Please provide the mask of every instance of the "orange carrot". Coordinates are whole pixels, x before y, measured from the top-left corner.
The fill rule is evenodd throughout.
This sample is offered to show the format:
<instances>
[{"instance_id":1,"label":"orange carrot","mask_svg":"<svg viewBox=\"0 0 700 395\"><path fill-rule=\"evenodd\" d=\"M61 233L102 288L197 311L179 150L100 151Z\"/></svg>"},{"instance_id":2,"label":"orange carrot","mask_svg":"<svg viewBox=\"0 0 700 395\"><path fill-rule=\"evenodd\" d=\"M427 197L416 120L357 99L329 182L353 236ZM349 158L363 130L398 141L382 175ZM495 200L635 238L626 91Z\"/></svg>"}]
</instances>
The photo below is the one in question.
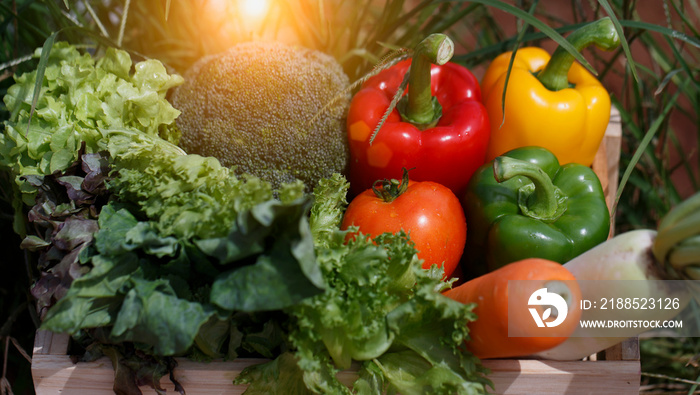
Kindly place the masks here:
<instances>
[{"instance_id":1,"label":"orange carrot","mask_svg":"<svg viewBox=\"0 0 700 395\"><path fill-rule=\"evenodd\" d=\"M474 312L478 317L476 321L469 324L471 340L466 344L468 349L481 359L527 356L556 346L566 340L578 326L580 315L580 290L574 276L559 263L543 259L531 258L512 263L449 290L444 293L449 298L464 303L477 303ZM566 318L562 321L556 318L566 313ZM508 282L512 280L530 280L513 282ZM539 317L540 328L535 314Z\"/></svg>"}]
</instances>

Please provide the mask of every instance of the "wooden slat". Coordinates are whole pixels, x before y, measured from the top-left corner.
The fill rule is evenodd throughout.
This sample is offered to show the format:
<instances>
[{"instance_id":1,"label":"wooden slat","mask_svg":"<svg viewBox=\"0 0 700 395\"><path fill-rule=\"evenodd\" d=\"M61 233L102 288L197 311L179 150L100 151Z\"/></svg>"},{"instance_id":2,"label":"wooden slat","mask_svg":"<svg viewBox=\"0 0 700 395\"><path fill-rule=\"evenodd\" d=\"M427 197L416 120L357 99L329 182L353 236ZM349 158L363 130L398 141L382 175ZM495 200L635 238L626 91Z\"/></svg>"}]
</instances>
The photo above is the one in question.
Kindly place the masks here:
<instances>
[{"instance_id":1,"label":"wooden slat","mask_svg":"<svg viewBox=\"0 0 700 395\"><path fill-rule=\"evenodd\" d=\"M622 134L621 118L618 110L614 108L611 111L611 116L604 138L594 159L592 168L599 178L605 194L607 204L612 213L615 198L618 190L619 164ZM614 218L611 218L611 225L610 236L614 235Z\"/></svg>"},{"instance_id":2,"label":"wooden slat","mask_svg":"<svg viewBox=\"0 0 700 395\"><path fill-rule=\"evenodd\" d=\"M613 107L611 111L611 116L605 136L608 171L610 194L608 195L610 206L613 203L618 190L619 178L619 164L621 151L622 137L622 130L621 117L619 111Z\"/></svg>"},{"instance_id":3,"label":"wooden slat","mask_svg":"<svg viewBox=\"0 0 700 395\"><path fill-rule=\"evenodd\" d=\"M83 362L73 363L67 353L70 336L41 330L36 333L33 359L31 368L36 394L41 395L59 394L79 395L88 394L93 395L114 394L112 387L114 379L114 371L111 361L105 357L92 362ZM242 359L231 361L195 362L182 358L175 358L178 364L174 371L176 379L189 393L208 395L213 394L228 394L233 395L242 394L247 386L236 386L232 384L234 378L246 367L267 360L261 359ZM356 371L341 371L337 377L343 384L350 385L357 377ZM161 379L161 386L170 393L176 393L174 386L167 376ZM142 387L144 394L152 390L147 387Z\"/></svg>"},{"instance_id":4,"label":"wooden slat","mask_svg":"<svg viewBox=\"0 0 700 395\"><path fill-rule=\"evenodd\" d=\"M636 337L625 340L614 346L604 350L602 358L609 361L617 360L628 361L638 361L640 358L639 339Z\"/></svg>"},{"instance_id":5,"label":"wooden slat","mask_svg":"<svg viewBox=\"0 0 700 395\"><path fill-rule=\"evenodd\" d=\"M580 395L587 394L638 394L641 376L639 363L635 361L578 361L572 362L532 360L486 360L482 363L493 371L488 377L494 382L494 394L555 394Z\"/></svg>"},{"instance_id":6,"label":"wooden slat","mask_svg":"<svg viewBox=\"0 0 700 395\"><path fill-rule=\"evenodd\" d=\"M67 394L76 395L80 394L105 395L114 394L112 387L114 380L114 373L111 362L106 357L94 362L73 364L68 355L35 354L32 360L32 374L34 382L35 391L37 395Z\"/></svg>"},{"instance_id":7,"label":"wooden slat","mask_svg":"<svg viewBox=\"0 0 700 395\"><path fill-rule=\"evenodd\" d=\"M610 120L603 140L592 164L592 168L599 178L605 194L608 207L612 214L616 196L618 191L619 164L622 135L622 131L621 118L618 110L613 107L611 113ZM591 360L624 361L632 361L639 360L638 338L632 338L590 357ZM615 224L614 217L611 216L611 224L609 237L614 237Z\"/></svg>"}]
</instances>

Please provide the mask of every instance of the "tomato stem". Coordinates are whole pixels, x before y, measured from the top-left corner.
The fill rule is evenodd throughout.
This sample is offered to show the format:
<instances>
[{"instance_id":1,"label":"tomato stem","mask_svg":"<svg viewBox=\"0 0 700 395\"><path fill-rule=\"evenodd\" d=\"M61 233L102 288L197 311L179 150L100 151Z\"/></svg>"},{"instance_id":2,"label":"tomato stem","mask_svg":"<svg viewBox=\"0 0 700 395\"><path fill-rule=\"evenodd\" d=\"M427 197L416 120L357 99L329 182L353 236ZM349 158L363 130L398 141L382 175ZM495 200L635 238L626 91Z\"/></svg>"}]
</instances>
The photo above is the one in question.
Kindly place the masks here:
<instances>
[{"instance_id":1,"label":"tomato stem","mask_svg":"<svg viewBox=\"0 0 700 395\"><path fill-rule=\"evenodd\" d=\"M397 107L403 119L415 125L423 130L434 126L442 115L442 109L436 98L431 95L431 64L443 65L448 62L454 54L454 44L450 38L443 34L438 33L429 35L416 46L409 73L408 94L402 98Z\"/></svg>"},{"instance_id":2,"label":"tomato stem","mask_svg":"<svg viewBox=\"0 0 700 395\"><path fill-rule=\"evenodd\" d=\"M408 189L409 179L409 171L413 169L406 169L404 166L403 171L403 175L401 180L393 179L376 180L372 186L372 189L376 196L386 202L392 202ZM376 186L381 183L380 187Z\"/></svg>"}]
</instances>

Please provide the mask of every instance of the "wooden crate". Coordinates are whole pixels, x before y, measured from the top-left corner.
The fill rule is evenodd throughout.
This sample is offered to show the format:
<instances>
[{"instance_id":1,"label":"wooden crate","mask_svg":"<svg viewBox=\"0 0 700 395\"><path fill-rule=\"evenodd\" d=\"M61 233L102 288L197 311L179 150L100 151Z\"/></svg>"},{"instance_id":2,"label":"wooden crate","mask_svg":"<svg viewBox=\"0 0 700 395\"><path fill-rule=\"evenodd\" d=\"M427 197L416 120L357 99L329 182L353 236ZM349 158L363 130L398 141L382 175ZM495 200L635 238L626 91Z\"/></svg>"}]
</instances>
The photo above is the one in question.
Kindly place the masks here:
<instances>
[{"instance_id":1,"label":"wooden crate","mask_svg":"<svg viewBox=\"0 0 700 395\"><path fill-rule=\"evenodd\" d=\"M640 368L638 344L636 337L582 361L553 361L525 359L484 360L483 364L492 371L489 377L494 383L494 394L593 394L598 393L639 394ZM32 363L32 374L37 395L60 394L113 394L112 387L114 374L111 361L105 357L93 362L81 362L74 364L68 355L69 335L38 331L35 340ZM214 361L209 363L193 362L186 359L177 359L178 365L174 370L176 378L190 394L241 394L246 388L242 386L235 386L231 383L244 367L261 361L259 360ZM613 109L610 123L603 142L592 167L601 180L611 207L617 191L618 166L620 150L621 130L619 113ZM357 377L353 371L342 371L338 376L341 382L349 384ZM171 393L176 392L168 377L161 379L161 385ZM144 393L154 393L151 389L143 387Z\"/></svg>"},{"instance_id":2,"label":"wooden crate","mask_svg":"<svg viewBox=\"0 0 700 395\"><path fill-rule=\"evenodd\" d=\"M640 370L639 360L567 361L520 360L484 360L483 364L492 371L489 377L494 383L494 394L593 394L598 393L639 394ZM39 331L36 337L32 366L32 371L37 395L61 394L66 395L78 395L82 394L101 395L113 394L112 387L114 373L111 362L107 357L93 362L81 362L74 364L66 354L69 340L68 335ZM175 377L190 395L243 394L245 386L235 386L231 383L243 368L260 360L215 361L209 363L193 362L186 359L177 359L178 365L175 369ZM341 382L349 385L357 377L353 371L342 371L338 376ZM169 393L174 393L175 389L168 378L164 377L160 382ZM142 387L144 394L153 393L153 389Z\"/></svg>"}]
</instances>

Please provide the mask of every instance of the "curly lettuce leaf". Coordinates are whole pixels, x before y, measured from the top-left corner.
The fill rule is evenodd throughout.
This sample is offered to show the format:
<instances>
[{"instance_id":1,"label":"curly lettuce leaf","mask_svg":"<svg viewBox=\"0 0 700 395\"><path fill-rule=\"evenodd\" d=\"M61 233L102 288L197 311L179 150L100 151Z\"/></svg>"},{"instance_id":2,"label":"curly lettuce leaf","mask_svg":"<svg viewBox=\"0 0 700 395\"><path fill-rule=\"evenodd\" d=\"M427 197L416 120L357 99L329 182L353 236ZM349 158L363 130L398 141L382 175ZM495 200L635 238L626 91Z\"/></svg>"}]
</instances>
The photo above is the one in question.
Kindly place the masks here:
<instances>
[{"instance_id":1,"label":"curly lettuce leaf","mask_svg":"<svg viewBox=\"0 0 700 395\"><path fill-rule=\"evenodd\" d=\"M274 199L270 185L256 178L240 178L213 158L190 155L183 155L165 141L142 136L134 137L133 133L111 130L106 132L108 144L107 148L114 159L113 166L117 175L109 187L121 199L135 204L157 230L158 235L190 240L202 254L218 264L222 272L212 283L211 302L228 311L259 311L283 308L320 292L324 284L315 256L313 240L307 219L310 203L309 198L299 194L302 189L299 185L285 187L282 191L286 202Z\"/></svg>"},{"instance_id":2,"label":"curly lettuce leaf","mask_svg":"<svg viewBox=\"0 0 700 395\"><path fill-rule=\"evenodd\" d=\"M89 54L81 54L76 47L64 42L56 42L51 48L40 85L39 97L34 98L34 87L42 73L37 70L15 76L15 84L9 88L3 99L11 116L4 124L4 133L0 135L0 165L8 167L12 172L21 195L16 196L27 205L32 205L36 189L25 183L20 176L33 175L47 175L57 171L64 171L69 165L77 160L80 147L84 143L88 153L96 153L101 137L100 128L122 128L136 130L149 135L159 135L161 129L172 124L179 113L165 98L167 90L184 82L180 75L169 75L163 65L157 60L148 60L134 65L126 52L109 47L98 61ZM31 112L32 102L36 103L35 112ZM40 48L35 51L35 56L40 57Z\"/></svg>"},{"instance_id":3,"label":"curly lettuce leaf","mask_svg":"<svg viewBox=\"0 0 700 395\"><path fill-rule=\"evenodd\" d=\"M387 378L390 387L399 393L408 395L428 393L443 394L473 394L482 393L489 381L485 379L486 369L481 367L479 359L464 350L463 345L469 338L468 323L475 320L476 316L472 311L474 305L465 305L435 292L435 279L428 276L420 276L413 298L387 314L388 327L396 334L394 345L403 351L386 353L374 361Z\"/></svg>"},{"instance_id":4,"label":"curly lettuce leaf","mask_svg":"<svg viewBox=\"0 0 700 395\"><path fill-rule=\"evenodd\" d=\"M315 245L320 248L328 247L333 238L333 234L341 225L344 212L347 206L347 193L349 189L349 184L343 175L336 173L329 178L320 180L315 187L313 193L314 203L311 209L310 218L310 223Z\"/></svg>"},{"instance_id":5,"label":"curly lettuce leaf","mask_svg":"<svg viewBox=\"0 0 700 395\"><path fill-rule=\"evenodd\" d=\"M296 317L297 326L291 335L300 367L308 387L316 393L346 393L336 377L337 369L348 369L354 361L364 361L352 391L361 395L381 392L415 394L423 393L460 394L484 393L487 381L484 377L485 372L478 359L464 349L464 343L468 338L468 323L475 319L471 306L456 302L435 291L440 288L442 272L422 269L414 248L405 234L383 234L373 240L360 238L343 245L344 232L336 232L336 240L331 249L317 251L328 284L324 293L306 300L288 309Z\"/></svg>"},{"instance_id":6,"label":"curly lettuce leaf","mask_svg":"<svg viewBox=\"0 0 700 395\"><path fill-rule=\"evenodd\" d=\"M196 155L186 155L176 146L161 139L126 130L101 130L105 137L103 142L111 157L115 177L108 187L119 199L135 204L156 227L161 235L187 239L205 239L226 236L240 213L273 199L270 185L256 178L241 178L236 176L233 170L225 167L215 158Z\"/></svg>"},{"instance_id":7,"label":"curly lettuce leaf","mask_svg":"<svg viewBox=\"0 0 700 395\"><path fill-rule=\"evenodd\" d=\"M388 235L376 241L378 245L365 238L357 238L346 244L341 243L345 235L339 232L335 248L317 251L327 284L325 293L304 301L290 310L299 321L300 337L313 333L323 342L336 365L342 369L348 369L353 359L358 360L375 358L387 350L392 344L393 334L387 329L386 314L409 296L407 291L403 294L394 292L393 279L386 274L392 270L390 266L399 266L410 272L415 251L405 238ZM385 243L399 245L407 251L407 256L394 256L381 245Z\"/></svg>"}]
</instances>

